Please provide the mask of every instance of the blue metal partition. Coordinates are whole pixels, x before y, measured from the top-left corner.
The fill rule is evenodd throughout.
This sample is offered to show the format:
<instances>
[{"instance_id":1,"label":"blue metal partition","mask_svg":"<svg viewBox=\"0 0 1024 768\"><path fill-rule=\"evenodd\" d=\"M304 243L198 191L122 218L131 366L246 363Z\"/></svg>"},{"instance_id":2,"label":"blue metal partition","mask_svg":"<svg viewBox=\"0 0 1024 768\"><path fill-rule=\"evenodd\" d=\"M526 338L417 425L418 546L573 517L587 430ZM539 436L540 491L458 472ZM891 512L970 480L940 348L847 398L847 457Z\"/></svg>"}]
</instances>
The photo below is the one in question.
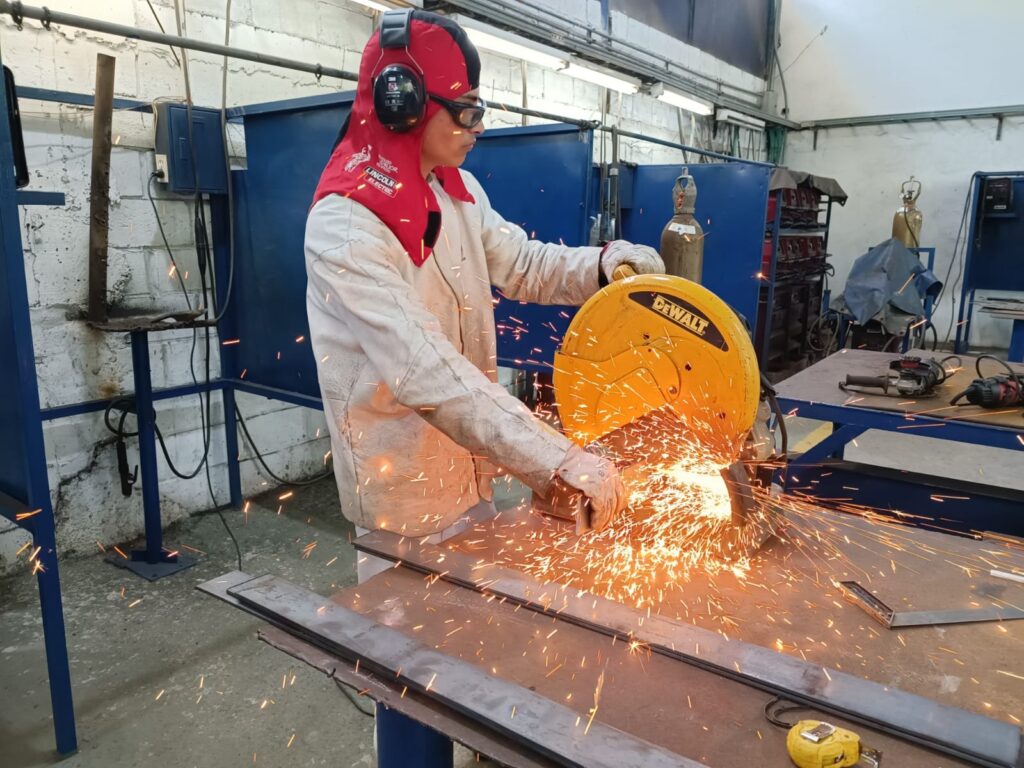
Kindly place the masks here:
<instances>
[{"instance_id":1,"label":"blue metal partition","mask_svg":"<svg viewBox=\"0 0 1024 768\"><path fill-rule=\"evenodd\" d=\"M306 218L318 180L354 98L350 93L238 108L231 114L243 117L249 168L232 173L235 208L235 250L232 297L219 329L222 341L222 376L248 384L296 394L315 401L304 404L316 405L320 396L314 358L311 349L305 303L306 280L303 245ZM213 237L218 247L219 289L226 290L229 261L226 251L227 237L221 214L227 211L219 206L215 218L220 221Z\"/></svg>"},{"instance_id":2,"label":"blue metal partition","mask_svg":"<svg viewBox=\"0 0 1024 768\"><path fill-rule=\"evenodd\" d=\"M738 163L692 164L687 167L698 188L695 216L704 231L704 269L702 283L734 308L754 328L758 315L758 300L762 281L758 276L761 270L767 205L772 166ZM641 166L622 169L622 234L625 239L659 248L662 229L673 215L672 187L682 168L682 164Z\"/></svg>"},{"instance_id":3,"label":"blue metal partition","mask_svg":"<svg viewBox=\"0 0 1024 768\"><path fill-rule=\"evenodd\" d=\"M311 350L305 308L306 285L303 244L306 215L321 172L353 99L349 93L237 108L231 114L244 120L249 169L232 173L235 196L235 268L231 303L221 323L222 375L241 389L317 408L319 397L316 366ZM465 165L482 183L495 209L539 239L577 245L586 243L592 179L592 132L565 124L493 130L484 134ZM553 351L568 325L571 308L537 306L501 299L496 306L499 364L537 370L549 370ZM218 285L225 290L228 270L224 201L216 200L215 207Z\"/></svg>"},{"instance_id":4,"label":"blue metal partition","mask_svg":"<svg viewBox=\"0 0 1024 768\"><path fill-rule=\"evenodd\" d=\"M507 220L521 226L532 238L575 246L587 245L590 222L588 205L593 187L593 133L570 125L554 124L491 131L482 136L477 148L469 156L464 167L476 176L484 188L494 209ZM496 293L495 318L498 336L498 361L500 365L534 371L551 371L554 351L563 337L576 308L563 306L544 306L511 300Z\"/></svg>"}]
</instances>

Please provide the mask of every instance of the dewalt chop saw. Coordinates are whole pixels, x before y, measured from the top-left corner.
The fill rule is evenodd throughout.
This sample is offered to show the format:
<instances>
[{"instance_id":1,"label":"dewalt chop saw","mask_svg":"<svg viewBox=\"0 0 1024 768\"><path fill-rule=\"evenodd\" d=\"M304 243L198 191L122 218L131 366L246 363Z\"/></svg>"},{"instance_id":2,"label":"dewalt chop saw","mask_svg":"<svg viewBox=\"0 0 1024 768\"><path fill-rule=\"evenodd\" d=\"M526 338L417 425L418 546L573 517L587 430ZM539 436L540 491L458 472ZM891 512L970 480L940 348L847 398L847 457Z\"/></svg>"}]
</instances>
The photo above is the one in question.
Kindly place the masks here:
<instances>
[{"instance_id":1,"label":"dewalt chop saw","mask_svg":"<svg viewBox=\"0 0 1024 768\"><path fill-rule=\"evenodd\" d=\"M637 275L625 265L616 270L613 281L589 299L575 315L555 356L553 382L562 428L578 444L615 460L629 489L630 475L660 460L671 463L675 449L684 445L692 452L695 446L719 466L730 495L734 541L747 551L760 545L772 530L754 497L759 465L763 466L774 451L774 439L766 426L768 411L763 399L775 400L769 386L763 384L750 335L737 313L711 291L692 281L670 275ZM544 513L576 521L578 533L589 529L587 506L583 495L559 483L547 498L535 500L534 507Z\"/></svg>"}]
</instances>

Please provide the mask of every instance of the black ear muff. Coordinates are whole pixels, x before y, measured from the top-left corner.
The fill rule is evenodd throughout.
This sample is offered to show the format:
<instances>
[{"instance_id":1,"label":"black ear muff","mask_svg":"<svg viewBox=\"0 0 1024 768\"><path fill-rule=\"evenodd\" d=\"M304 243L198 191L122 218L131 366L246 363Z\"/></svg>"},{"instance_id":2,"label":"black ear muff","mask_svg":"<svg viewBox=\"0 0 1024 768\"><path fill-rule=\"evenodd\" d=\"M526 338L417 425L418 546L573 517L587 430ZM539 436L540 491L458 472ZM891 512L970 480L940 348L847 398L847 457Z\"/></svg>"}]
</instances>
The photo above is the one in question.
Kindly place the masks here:
<instances>
[{"instance_id":1,"label":"black ear muff","mask_svg":"<svg viewBox=\"0 0 1024 768\"><path fill-rule=\"evenodd\" d=\"M408 64L395 63L387 66L376 77L373 84L373 98L376 117L385 126L394 132L405 132L413 129L422 122L426 111L426 93L421 73ZM410 27L413 13L413 9L395 9L384 12L380 30L380 44L383 49L408 48L410 39Z\"/></svg>"},{"instance_id":2,"label":"black ear muff","mask_svg":"<svg viewBox=\"0 0 1024 768\"><path fill-rule=\"evenodd\" d=\"M374 81L373 97L375 114L380 122L392 131L403 132L413 129L422 122L426 108L426 96L422 79L416 71L404 64L392 64L384 68Z\"/></svg>"}]
</instances>

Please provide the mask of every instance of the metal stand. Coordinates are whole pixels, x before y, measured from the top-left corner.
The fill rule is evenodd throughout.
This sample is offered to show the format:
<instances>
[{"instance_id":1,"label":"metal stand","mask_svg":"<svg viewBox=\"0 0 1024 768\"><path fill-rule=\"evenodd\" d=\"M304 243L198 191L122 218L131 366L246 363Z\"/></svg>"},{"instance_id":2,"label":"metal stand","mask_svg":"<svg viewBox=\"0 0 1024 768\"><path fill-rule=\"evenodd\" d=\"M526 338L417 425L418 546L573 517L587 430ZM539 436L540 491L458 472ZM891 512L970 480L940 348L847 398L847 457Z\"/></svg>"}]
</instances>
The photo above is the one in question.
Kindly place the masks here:
<instances>
[{"instance_id":1,"label":"metal stand","mask_svg":"<svg viewBox=\"0 0 1024 768\"><path fill-rule=\"evenodd\" d=\"M453 743L448 737L382 704L377 704L376 709L376 747L378 768L452 768L454 757Z\"/></svg>"},{"instance_id":2,"label":"metal stand","mask_svg":"<svg viewBox=\"0 0 1024 768\"><path fill-rule=\"evenodd\" d=\"M151 581L171 575L194 565L195 558L168 551L163 548L156 449L155 422L148 343L148 333L144 331L134 331L130 333L131 341L135 395L134 399L138 428L139 458L143 500L143 507L146 549L132 551L128 559L116 555L108 556L108 561Z\"/></svg>"}]
</instances>

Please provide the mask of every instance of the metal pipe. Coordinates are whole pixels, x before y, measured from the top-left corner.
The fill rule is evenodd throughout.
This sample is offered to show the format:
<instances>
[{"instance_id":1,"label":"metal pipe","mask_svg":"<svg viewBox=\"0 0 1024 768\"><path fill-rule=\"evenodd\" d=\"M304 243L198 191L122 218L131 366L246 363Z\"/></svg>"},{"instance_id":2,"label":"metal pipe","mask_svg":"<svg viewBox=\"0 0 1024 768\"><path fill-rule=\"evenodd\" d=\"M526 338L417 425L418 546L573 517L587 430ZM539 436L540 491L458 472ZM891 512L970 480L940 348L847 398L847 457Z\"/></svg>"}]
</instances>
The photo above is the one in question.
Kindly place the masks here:
<instances>
[{"instance_id":1,"label":"metal pipe","mask_svg":"<svg viewBox=\"0 0 1024 768\"><path fill-rule=\"evenodd\" d=\"M653 82L664 82L668 85L681 88L717 104L739 110L769 122L795 129L799 124L777 115L766 112L750 103L723 93L723 88L760 96L760 94L712 80L717 87L709 87L683 77L671 76L669 69L676 64L636 45L610 37L607 45L593 43L593 36L606 36L599 31L586 27L580 33L564 25L559 17L551 16L540 17L519 7L511 8L499 0L444 0L446 5L480 16L484 20L502 25L528 38L535 38L537 28L558 31L571 52L628 72L635 72ZM636 57L609 47L613 41L616 45L634 49L652 58L655 63L639 62Z\"/></svg>"},{"instance_id":2,"label":"metal pipe","mask_svg":"<svg viewBox=\"0 0 1024 768\"><path fill-rule=\"evenodd\" d=\"M796 130L812 130L832 128L867 126L900 123L926 122L965 119L993 118L998 119L1007 117L1024 116L1024 105L1010 105L1012 106L949 110L929 111L875 115L817 120L801 123Z\"/></svg>"},{"instance_id":3,"label":"metal pipe","mask_svg":"<svg viewBox=\"0 0 1024 768\"><path fill-rule=\"evenodd\" d=\"M775 167L770 163L756 161L734 156L702 149L671 141L623 130L607 126L601 125L596 129L605 132L614 132L620 137L628 137L663 146L674 148L704 156L732 162L736 162L760 166Z\"/></svg>"},{"instance_id":4,"label":"metal pipe","mask_svg":"<svg viewBox=\"0 0 1024 768\"><path fill-rule=\"evenodd\" d=\"M531 8L544 17L533 16L532 20L543 28L549 28L556 20L568 22L557 26L564 30L578 29L583 31L573 36L578 40L587 40L593 37L603 38L608 45L615 45L630 49L655 59L660 66L676 68L685 73L712 83L716 89L726 88L737 92L759 97L763 96L761 92L729 84L722 80L684 66L675 61L657 55L640 45L614 36L607 31L583 25L570 19L564 19L551 13L550 9L527 0L518 0L516 7L512 9L502 0L483 0L505 10L518 14L523 14L523 7Z\"/></svg>"},{"instance_id":5,"label":"metal pipe","mask_svg":"<svg viewBox=\"0 0 1024 768\"><path fill-rule=\"evenodd\" d=\"M582 129L588 129L592 130L597 129L600 125L599 121L577 119L546 112L523 108L504 103L492 102L488 101L488 107L511 113L519 114L525 116L536 117L578 126Z\"/></svg>"},{"instance_id":6,"label":"metal pipe","mask_svg":"<svg viewBox=\"0 0 1024 768\"><path fill-rule=\"evenodd\" d=\"M22 2L0 1L0 14L9 14L19 27L25 18L40 20L48 30L52 23L154 43L246 60L267 65L311 73L318 77L325 76L356 82L359 78L357 74L343 70L266 54L260 52L226 46L185 37L167 34L52 10L45 7L26 6Z\"/></svg>"}]
</instances>

